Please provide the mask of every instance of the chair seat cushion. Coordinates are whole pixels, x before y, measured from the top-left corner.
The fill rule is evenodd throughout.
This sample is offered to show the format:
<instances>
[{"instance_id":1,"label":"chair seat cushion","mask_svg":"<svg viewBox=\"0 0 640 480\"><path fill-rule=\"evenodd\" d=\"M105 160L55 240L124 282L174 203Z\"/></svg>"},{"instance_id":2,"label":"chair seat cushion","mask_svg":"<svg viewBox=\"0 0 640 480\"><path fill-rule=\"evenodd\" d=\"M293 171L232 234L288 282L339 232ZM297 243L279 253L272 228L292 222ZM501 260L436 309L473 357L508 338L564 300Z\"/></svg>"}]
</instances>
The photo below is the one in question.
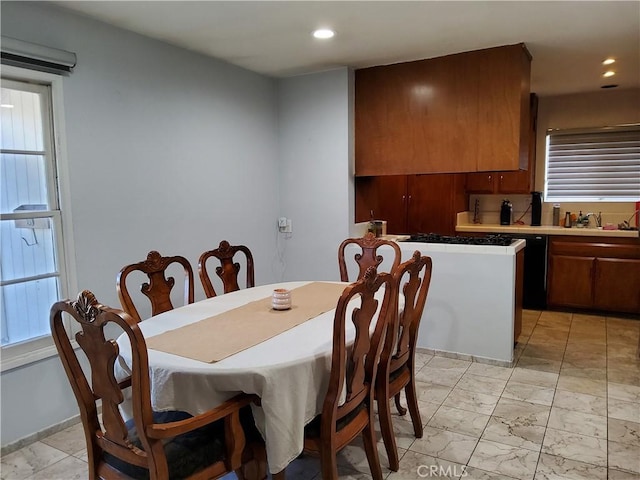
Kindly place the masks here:
<instances>
[{"instance_id":1,"label":"chair seat cushion","mask_svg":"<svg viewBox=\"0 0 640 480\"><path fill-rule=\"evenodd\" d=\"M224 459L226 452L224 438L224 420L220 420L211 424L168 440L164 444L164 449L167 460L170 479L181 479L189 476L207 466ZM129 464L105 452L104 457L106 462L123 473L135 479L149 479L149 471L144 468ZM261 437L255 426L250 407L241 408L240 415L241 421L248 443ZM157 412L153 411L154 423L166 423L188 419L193 416L183 411L169 411ZM143 448L132 418L126 424L129 434L129 439L137 448Z\"/></svg>"},{"instance_id":2,"label":"chair seat cushion","mask_svg":"<svg viewBox=\"0 0 640 480\"><path fill-rule=\"evenodd\" d=\"M320 437L321 423L322 415L317 415L310 423L305 426L305 430L304 435L308 438L313 438ZM359 412L366 408L366 403L362 402L359 406L337 421L336 431L339 431L346 426L357 416Z\"/></svg>"},{"instance_id":3,"label":"chair seat cushion","mask_svg":"<svg viewBox=\"0 0 640 480\"><path fill-rule=\"evenodd\" d=\"M389 383L391 383L396 379L403 373L408 370L407 364L403 364L400 368L398 368L394 371L392 371L389 375Z\"/></svg>"}]
</instances>

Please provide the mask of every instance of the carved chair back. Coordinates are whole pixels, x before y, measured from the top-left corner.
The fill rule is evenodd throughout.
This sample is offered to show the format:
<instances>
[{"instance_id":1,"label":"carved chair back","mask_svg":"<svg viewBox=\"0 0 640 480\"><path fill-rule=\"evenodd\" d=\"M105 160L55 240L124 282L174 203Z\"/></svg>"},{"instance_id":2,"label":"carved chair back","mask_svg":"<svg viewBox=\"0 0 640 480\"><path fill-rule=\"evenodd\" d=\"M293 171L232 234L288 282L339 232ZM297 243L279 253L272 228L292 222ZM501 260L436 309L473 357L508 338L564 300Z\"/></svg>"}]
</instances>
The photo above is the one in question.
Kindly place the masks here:
<instances>
[{"instance_id":1,"label":"carved chair back","mask_svg":"<svg viewBox=\"0 0 640 480\"><path fill-rule=\"evenodd\" d=\"M238 281L238 277L241 267L239 263L233 261L235 255L240 252L245 255L246 265L246 288L254 287L255 283L254 276L254 263L251 251L245 245L230 245L228 241L224 240L220 242L218 248L203 253L200 257L198 265L198 271L207 299L217 295L207 270L207 260L213 257L217 258L220 262L220 266L216 266L216 273L222 281L223 285L224 293L236 291L240 289Z\"/></svg>"},{"instance_id":2,"label":"carved chair back","mask_svg":"<svg viewBox=\"0 0 640 480\"><path fill-rule=\"evenodd\" d=\"M145 426L153 423L149 389L148 361L145 341L135 320L124 312L100 305L90 291L82 291L76 301L58 302L51 307L51 328L55 343L79 406L86 439L90 478L97 478L96 473L107 468L104 464L104 452L108 453L129 463L147 468L155 461L160 465L163 460L162 455L145 434ZM109 324L118 325L126 334L132 346L133 367L131 376L120 380L115 377L114 364L118 358L119 348L115 341L105 338L105 328ZM118 407L124 400L122 389L133 386L131 390L133 403L136 407L139 434L145 451L134 447L130 440L127 428ZM68 314L81 328L75 338L89 361L92 380L87 378L71 344L63 320L63 313ZM97 400L102 401L102 413L103 429L98 420Z\"/></svg>"},{"instance_id":3,"label":"carved chair back","mask_svg":"<svg viewBox=\"0 0 640 480\"><path fill-rule=\"evenodd\" d=\"M383 351L381 360L386 360L385 356L390 356L390 365L389 372L393 373L404 366L413 361L417 340L418 330L426 302L432 274L432 261L430 257L421 255L420 251L415 251L411 259L401 264L393 273L394 280L398 286L398 293L404 296L404 307L402 312L397 314L397 322L393 327L392 334L387 338L386 347ZM398 312L397 306L394 312Z\"/></svg>"},{"instance_id":4,"label":"carved chair back","mask_svg":"<svg viewBox=\"0 0 640 480\"><path fill-rule=\"evenodd\" d=\"M337 304L334 318L331 369L327 392L323 402L322 413L310 424L305 432L305 452L321 456L322 479L338 479L336 453L352 441L358 434L362 433L368 461L374 480L381 480L382 474L376 445L372 405L377 371L377 366L390 319L390 310L393 306L395 292L392 276L387 273L378 274L373 266L368 268L361 279L345 288ZM355 326L355 336L352 344L347 348L346 326L349 320ZM383 289L382 299L374 296ZM374 322L373 334L369 335Z\"/></svg>"},{"instance_id":5,"label":"carved chair back","mask_svg":"<svg viewBox=\"0 0 640 480\"><path fill-rule=\"evenodd\" d=\"M432 261L430 257L422 256L419 251L415 251L411 259L398 266L393 272L393 282L397 286L392 318L379 363L375 395L377 400L381 431L392 471L398 471L399 461L388 400L395 397L396 406L400 414L404 415L407 411L400 404L400 392L404 389L416 438L422 437L422 423L418 408L415 380L415 352L419 327L426 301L430 284L432 269ZM404 297L404 307L402 313L399 313L398 304L400 294Z\"/></svg>"},{"instance_id":6,"label":"carved chair back","mask_svg":"<svg viewBox=\"0 0 640 480\"><path fill-rule=\"evenodd\" d=\"M348 267L345 255L345 251L349 245L358 245L362 250L354 255L354 259L359 268L358 279L362 278L368 267L373 266L377 269L384 260L383 256L377 253L380 247L386 246L391 248L394 256L391 270L395 268L400 264L401 256L401 252L399 246L394 242L378 238L371 232L368 232L363 238L349 238L343 241L339 247L338 254L338 261L341 281L345 282L349 281Z\"/></svg>"},{"instance_id":7,"label":"carved chair back","mask_svg":"<svg viewBox=\"0 0 640 480\"><path fill-rule=\"evenodd\" d=\"M147 276L150 281L142 283L140 290L151 301L151 316L166 312L174 308L171 298L171 292L175 284L175 279L172 277L166 278L167 268L174 264L180 264L184 271L184 305L194 303L194 276L192 268L187 259L181 256L162 257L158 251L152 251L147 254L147 259L141 262L125 266L119 273L117 277L117 291L123 309L137 321L141 321L141 317L127 288L127 277L133 272L141 272Z\"/></svg>"},{"instance_id":8,"label":"carved chair back","mask_svg":"<svg viewBox=\"0 0 640 480\"><path fill-rule=\"evenodd\" d=\"M252 397L238 396L195 418L184 412L161 412L179 414L172 421L169 414L162 423L155 423L156 413L152 411L147 347L138 322L126 313L100 304L91 292L85 290L79 294L76 301L59 301L52 306L50 314L51 331L59 354L79 407L86 440L90 479L130 479L132 474L159 480L166 480L176 473L187 478L205 478L201 475L206 471L206 478L218 478L231 471L240 470L245 439L239 416L240 409L250 403ZM206 456L205 469L194 471L199 465L180 458L180 445L172 443L174 439L189 436L184 442L189 445L187 454L198 449L194 441L201 440L207 449L212 444L208 434L221 429L208 430L218 419L225 423L222 427L223 457ZM105 331L124 332L131 350L130 375L118 372L114 368L119 357L120 347L113 338L105 338ZM88 378L70 341L64 317L70 317L72 325L79 327L75 339L88 360L91 374ZM133 421L125 422L119 407L125 399L123 390L130 387ZM102 405L102 427L98 418L98 402Z\"/></svg>"}]
</instances>

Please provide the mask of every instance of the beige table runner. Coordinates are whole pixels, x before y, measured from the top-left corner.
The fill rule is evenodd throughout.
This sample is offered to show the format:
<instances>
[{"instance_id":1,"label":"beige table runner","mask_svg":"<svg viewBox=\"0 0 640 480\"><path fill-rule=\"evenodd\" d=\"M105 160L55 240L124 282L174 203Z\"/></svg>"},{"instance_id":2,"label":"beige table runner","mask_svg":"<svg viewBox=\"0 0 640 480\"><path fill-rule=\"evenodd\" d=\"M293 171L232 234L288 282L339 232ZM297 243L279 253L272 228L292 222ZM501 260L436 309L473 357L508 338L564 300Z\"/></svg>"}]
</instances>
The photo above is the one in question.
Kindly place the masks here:
<instances>
[{"instance_id":1,"label":"beige table runner","mask_svg":"<svg viewBox=\"0 0 640 480\"><path fill-rule=\"evenodd\" d=\"M346 285L344 284L314 282L291 290L292 308L283 312L271 309L271 296L258 300L228 311L147 339L146 343L148 348L209 363L216 362L271 338L306 321L335 308L338 300Z\"/></svg>"}]
</instances>

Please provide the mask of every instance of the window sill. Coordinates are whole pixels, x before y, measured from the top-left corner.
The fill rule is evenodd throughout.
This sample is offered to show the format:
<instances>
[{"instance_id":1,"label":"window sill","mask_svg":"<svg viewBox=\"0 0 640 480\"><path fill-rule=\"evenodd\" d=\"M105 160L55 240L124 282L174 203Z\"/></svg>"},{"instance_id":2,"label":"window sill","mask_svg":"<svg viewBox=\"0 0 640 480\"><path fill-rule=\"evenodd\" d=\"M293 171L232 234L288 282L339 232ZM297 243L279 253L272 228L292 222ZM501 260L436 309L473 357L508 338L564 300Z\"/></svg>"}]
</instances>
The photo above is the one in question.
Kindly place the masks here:
<instances>
[{"instance_id":1,"label":"window sill","mask_svg":"<svg viewBox=\"0 0 640 480\"><path fill-rule=\"evenodd\" d=\"M0 372L2 373L40 361L58 355L55 345L51 344L27 351L21 352L11 352L11 347L6 347L2 349L2 357L0 360ZM78 346L75 341L72 341L72 346L77 349Z\"/></svg>"}]
</instances>

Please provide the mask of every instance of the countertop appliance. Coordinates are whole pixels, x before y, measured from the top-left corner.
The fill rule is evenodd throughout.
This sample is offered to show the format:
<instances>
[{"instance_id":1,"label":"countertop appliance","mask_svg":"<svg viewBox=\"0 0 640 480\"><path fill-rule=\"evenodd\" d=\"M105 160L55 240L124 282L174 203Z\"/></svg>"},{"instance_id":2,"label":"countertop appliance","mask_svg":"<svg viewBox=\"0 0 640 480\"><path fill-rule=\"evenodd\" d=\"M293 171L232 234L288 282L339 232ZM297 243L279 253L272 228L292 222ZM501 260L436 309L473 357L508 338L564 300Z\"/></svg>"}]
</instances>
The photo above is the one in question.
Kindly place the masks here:
<instances>
[{"instance_id":1,"label":"countertop appliance","mask_svg":"<svg viewBox=\"0 0 640 480\"><path fill-rule=\"evenodd\" d=\"M410 242L431 243L443 243L452 244L502 246L510 246L514 239L509 235L492 235L473 237L475 236L448 236L432 233L417 233L419 234L411 235L406 241Z\"/></svg>"},{"instance_id":2,"label":"countertop appliance","mask_svg":"<svg viewBox=\"0 0 640 480\"><path fill-rule=\"evenodd\" d=\"M500 225L510 225L512 216L512 204L509 200L505 199L502 203L500 213Z\"/></svg>"},{"instance_id":3,"label":"countertop appliance","mask_svg":"<svg viewBox=\"0 0 640 480\"><path fill-rule=\"evenodd\" d=\"M547 272L547 260L548 238L546 235L527 234L512 234L513 239L524 239L526 243L524 251L524 275L523 308L527 309L542 310L546 309L547 284L546 280Z\"/></svg>"},{"instance_id":4,"label":"countertop appliance","mask_svg":"<svg viewBox=\"0 0 640 480\"><path fill-rule=\"evenodd\" d=\"M542 201L542 192L533 191L535 192L531 192L532 197L531 198L531 226L541 226Z\"/></svg>"}]
</instances>

